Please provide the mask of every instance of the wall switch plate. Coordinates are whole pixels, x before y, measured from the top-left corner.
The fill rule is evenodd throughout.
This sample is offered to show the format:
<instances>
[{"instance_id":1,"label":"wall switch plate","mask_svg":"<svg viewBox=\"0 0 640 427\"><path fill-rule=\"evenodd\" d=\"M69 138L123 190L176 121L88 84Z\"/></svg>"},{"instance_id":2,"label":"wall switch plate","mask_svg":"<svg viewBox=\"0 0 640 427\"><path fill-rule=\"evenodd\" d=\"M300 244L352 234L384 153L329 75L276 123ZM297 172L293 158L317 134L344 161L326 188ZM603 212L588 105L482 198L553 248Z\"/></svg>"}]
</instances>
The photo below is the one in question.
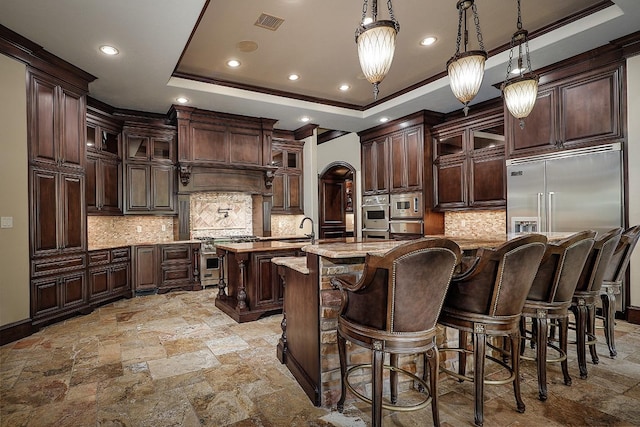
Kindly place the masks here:
<instances>
[{"instance_id":1,"label":"wall switch plate","mask_svg":"<svg viewBox=\"0 0 640 427\"><path fill-rule=\"evenodd\" d=\"M142 232L142 228L141 226L137 226L136 229L138 233L141 233Z\"/></svg>"},{"instance_id":2,"label":"wall switch plate","mask_svg":"<svg viewBox=\"0 0 640 427\"><path fill-rule=\"evenodd\" d=\"M0 217L0 228L13 228L13 217Z\"/></svg>"},{"instance_id":3,"label":"wall switch plate","mask_svg":"<svg viewBox=\"0 0 640 427\"><path fill-rule=\"evenodd\" d=\"M166 226L167 225L163 224L161 225L161 229L163 232L166 231Z\"/></svg>"}]
</instances>

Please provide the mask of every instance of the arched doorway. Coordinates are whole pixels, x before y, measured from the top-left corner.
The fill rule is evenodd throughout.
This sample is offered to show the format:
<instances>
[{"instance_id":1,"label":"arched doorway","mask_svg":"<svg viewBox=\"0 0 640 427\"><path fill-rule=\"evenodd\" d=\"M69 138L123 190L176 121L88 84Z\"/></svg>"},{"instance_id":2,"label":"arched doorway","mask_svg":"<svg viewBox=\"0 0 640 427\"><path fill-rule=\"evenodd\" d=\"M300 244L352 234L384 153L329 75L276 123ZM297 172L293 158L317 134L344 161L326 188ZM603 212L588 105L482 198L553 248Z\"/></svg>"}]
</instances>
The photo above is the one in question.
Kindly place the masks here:
<instances>
[{"instance_id":1,"label":"arched doorway","mask_svg":"<svg viewBox=\"0 0 640 427\"><path fill-rule=\"evenodd\" d=\"M319 184L319 238L326 238L349 237L354 236L356 228L354 210L354 185L355 169L349 163L338 161L328 165L320 175Z\"/></svg>"}]
</instances>

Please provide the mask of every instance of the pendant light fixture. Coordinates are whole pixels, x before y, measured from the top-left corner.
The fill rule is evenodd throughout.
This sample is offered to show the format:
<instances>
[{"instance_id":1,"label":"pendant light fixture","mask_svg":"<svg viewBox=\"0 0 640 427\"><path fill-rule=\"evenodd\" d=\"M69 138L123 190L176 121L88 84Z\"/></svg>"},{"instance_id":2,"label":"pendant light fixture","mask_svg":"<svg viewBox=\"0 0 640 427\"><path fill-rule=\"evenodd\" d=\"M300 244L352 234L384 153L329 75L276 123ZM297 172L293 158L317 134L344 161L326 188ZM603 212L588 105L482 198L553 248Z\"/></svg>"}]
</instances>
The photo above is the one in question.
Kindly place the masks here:
<instances>
[{"instance_id":1,"label":"pendant light fixture","mask_svg":"<svg viewBox=\"0 0 640 427\"><path fill-rule=\"evenodd\" d=\"M457 99L464 104L464 114L467 115L469 110L468 104L477 94L481 85L484 73L485 62L488 56L484 48L477 10L474 0L459 0L456 5L459 17L458 22L458 29L455 54L447 63L447 70L450 81L450 86L452 91ZM480 50L467 51L468 40L467 21L467 11L470 7L472 11L475 27ZM464 51L460 53L460 48L464 36Z\"/></svg>"},{"instance_id":2,"label":"pendant light fixture","mask_svg":"<svg viewBox=\"0 0 640 427\"><path fill-rule=\"evenodd\" d=\"M368 9L368 0L364 0L360 25L356 29L355 36L360 64L363 73L367 80L374 85L374 99L377 99L379 91L378 85L384 79L388 72L392 62L395 49L395 42L396 36L399 31L399 25L393 13L392 4L391 0L387 0L387 4L390 17L390 20L377 20L377 0L371 0L371 22L365 21Z\"/></svg>"},{"instance_id":3,"label":"pendant light fixture","mask_svg":"<svg viewBox=\"0 0 640 427\"><path fill-rule=\"evenodd\" d=\"M520 127L524 129L524 119L529 115L533 108L537 97L538 87L538 76L532 72L530 58L528 42L528 32L522 28L520 0L517 0L517 30L513 35L511 39L509 60L506 78L501 87L503 95L507 108L514 117L520 120ZM518 50L517 69L512 69L512 64L515 48Z\"/></svg>"}]
</instances>

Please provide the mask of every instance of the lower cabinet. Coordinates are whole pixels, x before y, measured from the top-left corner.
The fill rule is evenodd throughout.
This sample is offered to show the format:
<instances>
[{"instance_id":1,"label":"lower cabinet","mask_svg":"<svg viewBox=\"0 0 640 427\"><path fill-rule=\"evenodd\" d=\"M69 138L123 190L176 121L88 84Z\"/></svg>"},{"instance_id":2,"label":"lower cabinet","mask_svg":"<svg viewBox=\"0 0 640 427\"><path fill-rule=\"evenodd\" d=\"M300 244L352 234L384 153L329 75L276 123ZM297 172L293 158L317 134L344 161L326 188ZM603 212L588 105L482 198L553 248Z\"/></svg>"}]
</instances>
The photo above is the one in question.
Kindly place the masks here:
<instances>
[{"instance_id":1,"label":"lower cabinet","mask_svg":"<svg viewBox=\"0 0 640 427\"><path fill-rule=\"evenodd\" d=\"M167 292L173 289L196 290L201 289L200 280L199 252L200 248L200 243L167 243L169 244L145 245L134 246L134 292L140 294L156 292L161 293Z\"/></svg>"},{"instance_id":2,"label":"lower cabinet","mask_svg":"<svg viewBox=\"0 0 640 427\"><path fill-rule=\"evenodd\" d=\"M31 300L31 316L33 325L42 325L55 321L83 310L89 310L87 302L86 263L86 254L79 254L68 257L52 258L45 258L32 261Z\"/></svg>"},{"instance_id":3,"label":"lower cabinet","mask_svg":"<svg viewBox=\"0 0 640 427\"><path fill-rule=\"evenodd\" d=\"M89 251L89 267L87 275L89 298L89 302L93 304L107 301L122 297L130 297L132 288L130 271L131 253L130 247L114 248L115 249Z\"/></svg>"},{"instance_id":4,"label":"lower cabinet","mask_svg":"<svg viewBox=\"0 0 640 427\"><path fill-rule=\"evenodd\" d=\"M200 244L193 244L189 243L181 244L176 243L174 244L165 244L159 245L160 263L160 274L158 286L158 292L163 293L175 288L181 288L185 290L197 290L201 289L200 285L199 270L199 254Z\"/></svg>"}]
</instances>

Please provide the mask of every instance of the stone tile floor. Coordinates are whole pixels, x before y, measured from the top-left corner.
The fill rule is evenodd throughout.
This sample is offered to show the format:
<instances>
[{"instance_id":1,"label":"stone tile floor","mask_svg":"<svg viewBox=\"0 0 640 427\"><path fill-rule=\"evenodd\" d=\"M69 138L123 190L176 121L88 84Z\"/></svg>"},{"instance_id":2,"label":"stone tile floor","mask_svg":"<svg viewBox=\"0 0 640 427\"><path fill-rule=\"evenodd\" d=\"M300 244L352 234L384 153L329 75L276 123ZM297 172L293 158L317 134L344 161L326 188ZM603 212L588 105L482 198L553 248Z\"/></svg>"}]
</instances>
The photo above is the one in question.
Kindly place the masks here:
<instances>
[{"instance_id":1,"label":"stone tile floor","mask_svg":"<svg viewBox=\"0 0 640 427\"><path fill-rule=\"evenodd\" d=\"M276 345L281 333L279 315L239 325L214 307L215 289L197 292L178 292L119 301L102 307L92 313L50 326L25 339L0 347L0 426L265 426L367 426L370 420L369 407L361 402L351 401L343 414L324 408L314 408L287 368L276 359ZM564 386L559 365L551 364L548 369L549 399L541 403L538 398L534 362L523 362L523 395L527 408L524 414L516 413L511 386L486 386L485 426L640 425L640 327L619 321L616 328L618 358L610 359L601 334L599 347L600 365L589 364L589 379L579 379L574 349L569 354L573 386ZM440 389L440 417L443 426L473 425L473 385L442 377ZM432 426L431 409L427 409L410 413L384 412L384 426Z\"/></svg>"}]
</instances>

